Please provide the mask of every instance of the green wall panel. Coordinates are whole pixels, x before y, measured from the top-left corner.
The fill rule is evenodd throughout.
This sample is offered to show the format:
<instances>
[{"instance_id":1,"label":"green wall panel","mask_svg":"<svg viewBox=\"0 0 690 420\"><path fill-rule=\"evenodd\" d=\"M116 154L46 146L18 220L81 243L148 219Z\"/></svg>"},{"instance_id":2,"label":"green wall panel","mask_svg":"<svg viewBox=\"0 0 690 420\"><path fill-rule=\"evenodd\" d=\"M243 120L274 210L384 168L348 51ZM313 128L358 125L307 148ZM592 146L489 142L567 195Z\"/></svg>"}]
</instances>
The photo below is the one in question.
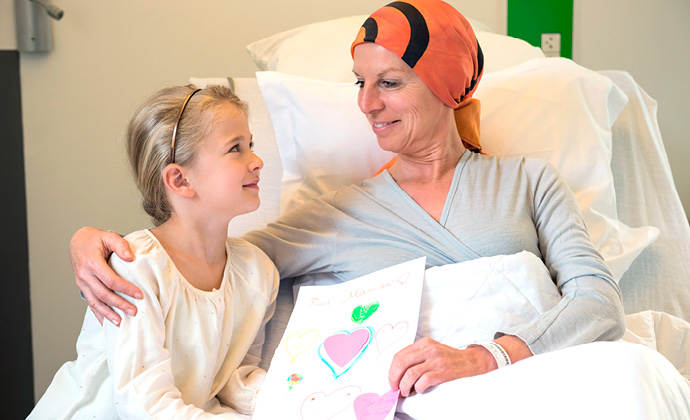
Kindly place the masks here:
<instances>
[{"instance_id":1,"label":"green wall panel","mask_svg":"<svg viewBox=\"0 0 690 420\"><path fill-rule=\"evenodd\" d=\"M507 7L508 12L507 35L522 39L537 47L541 47L541 33L561 33L561 57L572 58L573 0L508 0Z\"/></svg>"}]
</instances>

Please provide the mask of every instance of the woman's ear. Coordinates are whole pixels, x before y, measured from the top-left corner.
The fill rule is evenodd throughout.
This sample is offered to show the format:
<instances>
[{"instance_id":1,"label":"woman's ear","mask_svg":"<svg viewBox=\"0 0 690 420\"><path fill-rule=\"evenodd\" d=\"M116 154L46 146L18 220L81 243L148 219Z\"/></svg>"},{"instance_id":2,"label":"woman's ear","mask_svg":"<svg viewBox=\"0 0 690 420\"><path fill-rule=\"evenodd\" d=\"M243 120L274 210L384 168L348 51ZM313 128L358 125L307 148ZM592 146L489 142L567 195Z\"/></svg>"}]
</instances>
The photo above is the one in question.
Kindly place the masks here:
<instances>
[{"instance_id":1,"label":"woman's ear","mask_svg":"<svg viewBox=\"0 0 690 420\"><path fill-rule=\"evenodd\" d=\"M164 184L169 191L174 194L183 197L193 197L196 193L187 178L187 170L182 166L173 163L166 166L163 171L163 180Z\"/></svg>"}]
</instances>

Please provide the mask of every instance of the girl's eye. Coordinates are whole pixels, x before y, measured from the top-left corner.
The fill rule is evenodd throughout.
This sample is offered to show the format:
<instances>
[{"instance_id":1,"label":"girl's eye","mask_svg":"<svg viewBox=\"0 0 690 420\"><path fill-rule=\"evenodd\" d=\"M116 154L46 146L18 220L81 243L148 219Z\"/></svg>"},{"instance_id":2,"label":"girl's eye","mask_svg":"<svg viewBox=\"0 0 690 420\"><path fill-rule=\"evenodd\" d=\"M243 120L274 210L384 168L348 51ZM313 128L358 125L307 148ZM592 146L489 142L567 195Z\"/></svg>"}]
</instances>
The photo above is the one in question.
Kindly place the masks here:
<instances>
[{"instance_id":1,"label":"girl's eye","mask_svg":"<svg viewBox=\"0 0 690 420\"><path fill-rule=\"evenodd\" d=\"M231 152L236 153L241 152L241 149L243 149L242 143L237 143L230 148L228 152ZM253 151L254 147L254 142L252 141L251 140L248 144L249 151Z\"/></svg>"}]
</instances>

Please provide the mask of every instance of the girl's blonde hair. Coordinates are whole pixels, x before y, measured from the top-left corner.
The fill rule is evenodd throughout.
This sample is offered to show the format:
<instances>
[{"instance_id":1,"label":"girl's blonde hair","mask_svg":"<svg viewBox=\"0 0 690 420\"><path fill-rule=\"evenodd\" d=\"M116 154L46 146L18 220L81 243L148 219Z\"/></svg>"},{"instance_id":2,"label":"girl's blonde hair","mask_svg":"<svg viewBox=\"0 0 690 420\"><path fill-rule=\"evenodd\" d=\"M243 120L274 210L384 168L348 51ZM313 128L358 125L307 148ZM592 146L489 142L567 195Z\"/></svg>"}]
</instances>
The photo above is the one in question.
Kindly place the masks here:
<instances>
[{"instance_id":1,"label":"girl's blonde hair","mask_svg":"<svg viewBox=\"0 0 690 420\"><path fill-rule=\"evenodd\" d=\"M137 110L129 123L126 139L126 149L136 184L142 195L142 204L144 209L151 217L156 227L170 218L172 209L168 200L162 177L163 170L171 161L171 143L174 125L177 121L183 102L197 87L190 85L165 88L151 95ZM186 106L178 124L175 145L175 163L184 166L193 164L198 146L211 129L214 111L220 107L230 105L235 107L247 117L247 105L242 101L227 87L211 85L194 94Z\"/></svg>"}]
</instances>

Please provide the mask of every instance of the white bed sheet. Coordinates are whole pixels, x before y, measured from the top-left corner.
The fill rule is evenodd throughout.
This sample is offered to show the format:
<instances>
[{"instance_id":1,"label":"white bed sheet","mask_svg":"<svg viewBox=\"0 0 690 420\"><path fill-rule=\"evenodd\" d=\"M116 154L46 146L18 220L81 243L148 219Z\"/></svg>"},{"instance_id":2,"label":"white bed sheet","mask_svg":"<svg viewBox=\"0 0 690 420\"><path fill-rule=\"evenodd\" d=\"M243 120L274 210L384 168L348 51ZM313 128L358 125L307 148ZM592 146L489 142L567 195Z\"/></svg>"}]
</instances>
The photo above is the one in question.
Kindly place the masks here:
<instances>
[{"instance_id":1,"label":"white bed sheet","mask_svg":"<svg viewBox=\"0 0 690 420\"><path fill-rule=\"evenodd\" d=\"M642 252L624 275L620 281L626 313L630 314L648 310L666 312L690 322L690 227L675 186L656 117L657 102L644 91L626 71L603 71L599 73L612 79L629 98L628 104L613 125L613 152L611 165L614 177L619 220L633 227L651 225L657 227L661 232L659 238Z\"/></svg>"},{"instance_id":2,"label":"white bed sheet","mask_svg":"<svg viewBox=\"0 0 690 420\"><path fill-rule=\"evenodd\" d=\"M402 420L411 418L416 420L456 418L504 419L510 418L551 419L580 419L673 420L690 418L690 388L669 362L660 354L641 345L619 342L599 342L564 349L533 357L507 367L479 376L461 379L443 384L424 394L418 394L399 402L397 417Z\"/></svg>"}]
</instances>

